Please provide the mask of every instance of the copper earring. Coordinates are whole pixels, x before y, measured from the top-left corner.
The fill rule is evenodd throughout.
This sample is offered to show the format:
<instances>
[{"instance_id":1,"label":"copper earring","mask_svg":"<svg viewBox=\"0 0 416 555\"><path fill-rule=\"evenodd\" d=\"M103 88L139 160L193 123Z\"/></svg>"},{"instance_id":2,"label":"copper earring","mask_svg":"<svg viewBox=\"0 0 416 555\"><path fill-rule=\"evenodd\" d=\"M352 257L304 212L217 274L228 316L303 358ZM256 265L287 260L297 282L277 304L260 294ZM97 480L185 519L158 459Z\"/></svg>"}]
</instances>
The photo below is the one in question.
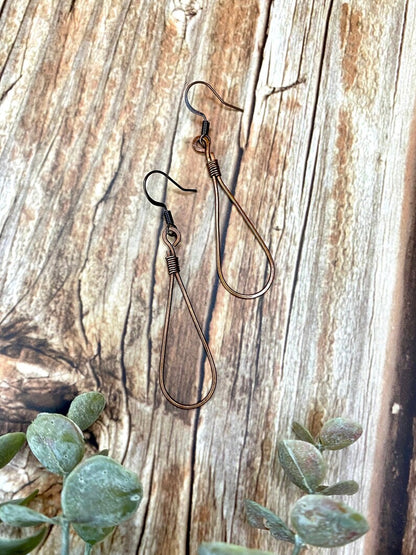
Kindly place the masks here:
<instances>
[{"instance_id":1,"label":"copper earring","mask_svg":"<svg viewBox=\"0 0 416 555\"><path fill-rule=\"evenodd\" d=\"M243 112L242 109L225 101L211 85L204 81L194 81L186 86L184 97L185 103L188 109L193 113L203 118L202 127L200 136L196 137L193 142L193 147L196 152L205 153L208 172L212 180L215 199L215 229L216 251L216 260L217 270L220 281L226 290L233 295L241 299L253 299L262 296L270 287L273 281L275 273L274 261L268 248L256 228L226 185L222 179L218 161L211 151L211 140L209 136L209 130L210 124L205 114L193 108L188 99L189 90L195 85L202 84L209 88L214 95L219 99L222 104L234 110ZM253 293L241 293L232 288L227 282L224 276L222 268L221 247L221 241L219 217L219 187L224 192L230 201L235 207L245 223L267 257L269 268L269 274L266 282L262 288L258 291Z\"/></svg>"},{"instance_id":2,"label":"copper earring","mask_svg":"<svg viewBox=\"0 0 416 555\"><path fill-rule=\"evenodd\" d=\"M167 400L173 405L178 408L185 409L195 409L201 407L210 400L214 393L216 387L217 375L215 364L210 349L200 325L180 275L180 271L178 259L176 255L175 249L179 244L181 240L181 235L173 220L172 214L167 208L165 203L154 200L149 194L147 190L147 179L153 174L160 174L180 189L187 192L196 192L196 189L187 189L182 187L168 175L164 172L159 170L154 170L146 174L143 183L144 192L147 198L153 205L161 207L163 210L162 215L165 221L165 226L162 232L162 238L168 249L166 259L169 278L169 285L160 357L159 370L159 383L162 391ZM195 403L185 404L174 399L168 391L165 382L165 366L167 341L171 317L171 311L173 288L176 281L179 286L183 297L194 325L207 356L209 362L211 373L211 385L207 394L199 401Z\"/></svg>"}]
</instances>

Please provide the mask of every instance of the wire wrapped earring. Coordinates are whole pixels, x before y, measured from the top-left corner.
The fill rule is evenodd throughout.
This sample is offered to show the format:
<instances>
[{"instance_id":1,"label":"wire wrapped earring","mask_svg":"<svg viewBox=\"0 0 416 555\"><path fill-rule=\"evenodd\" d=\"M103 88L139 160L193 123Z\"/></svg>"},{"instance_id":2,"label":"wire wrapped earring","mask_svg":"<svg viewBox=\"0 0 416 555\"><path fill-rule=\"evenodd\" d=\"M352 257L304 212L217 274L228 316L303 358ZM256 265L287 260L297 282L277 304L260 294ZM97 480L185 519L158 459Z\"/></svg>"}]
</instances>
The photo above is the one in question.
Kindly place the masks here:
<instances>
[{"instance_id":1,"label":"wire wrapped earring","mask_svg":"<svg viewBox=\"0 0 416 555\"><path fill-rule=\"evenodd\" d=\"M241 299L254 299L263 295L270 287L273 281L275 273L274 261L269 250L256 228L231 192L227 187L222 179L218 161L211 151L211 140L209 136L209 130L210 124L205 114L193 108L188 99L189 90L195 85L202 84L209 88L214 95L219 99L222 104L234 110L243 112L242 109L225 101L211 85L204 81L194 81L186 86L184 97L185 103L188 109L193 113L203 118L201 134L193 140L193 147L196 152L205 154L208 172L212 179L215 198L215 228L216 250L216 260L217 270L220 281L226 290L231 294ZM221 247L221 239L219 217L219 186L234 206L266 255L269 267L269 272L267 280L264 286L258 291L254 293L242 293L235 290L228 284L224 276L222 268Z\"/></svg>"},{"instance_id":2,"label":"wire wrapped earring","mask_svg":"<svg viewBox=\"0 0 416 555\"><path fill-rule=\"evenodd\" d=\"M163 210L162 215L165 221L165 226L162 232L162 238L168 249L166 259L169 278L169 287L161 349L159 368L159 383L162 391L167 400L173 405L178 408L185 409L195 409L201 407L210 400L214 393L217 381L217 374L215 364L208 344L197 318L193 307L181 278L179 264L175 249L179 244L181 240L181 235L174 222L172 214L167 208L165 203L154 200L149 194L147 190L147 179L154 174L160 174L180 189L187 192L196 192L196 189L187 189L182 187L167 174L159 170L153 170L146 174L143 183L143 187L146 197L153 205L161 207ZM195 403L187 404L182 403L173 398L167 389L165 382L165 365L167 341L171 315L172 296L175 279L179 286L184 300L186 304L194 325L207 356L210 365L211 375L211 385L207 394L199 401Z\"/></svg>"}]
</instances>

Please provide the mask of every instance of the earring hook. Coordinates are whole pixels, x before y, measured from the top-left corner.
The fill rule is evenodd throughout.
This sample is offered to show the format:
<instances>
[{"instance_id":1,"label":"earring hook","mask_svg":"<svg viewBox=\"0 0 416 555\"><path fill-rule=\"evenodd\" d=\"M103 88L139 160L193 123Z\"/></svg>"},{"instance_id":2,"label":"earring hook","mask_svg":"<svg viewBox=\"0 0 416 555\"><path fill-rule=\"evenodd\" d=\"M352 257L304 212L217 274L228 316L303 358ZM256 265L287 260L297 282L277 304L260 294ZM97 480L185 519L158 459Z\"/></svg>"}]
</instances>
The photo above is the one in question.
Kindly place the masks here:
<instances>
[{"instance_id":1,"label":"earring hook","mask_svg":"<svg viewBox=\"0 0 416 555\"><path fill-rule=\"evenodd\" d=\"M168 180L181 190L185 192L192 192L196 193L198 189L184 188L172 178L168 174L163 171L159 170L152 170L145 175L143 182L143 189L146 197L153 205L158 206L162 208L166 211L168 211L166 204L162 202L157 201L150 196L147 190L147 181L149 177L153 174L160 174L164 176Z\"/></svg>"},{"instance_id":2,"label":"earring hook","mask_svg":"<svg viewBox=\"0 0 416 555\"><path fill-rule=\"evenodd\" d=\"M212 92L222 104L229 108L242 112L244 111L243 109L227 102L226 102L214 88L212 85L207 82L201 80L197 80L190 83L186 86L184 96L185 103L188 109L193 113L202 117L204 121L208 122L206 115L202 112L195 109L190 103L188 97L189 91L193 86L198 84L202 84L209 88Z\"/></svg>"}]
</instances>

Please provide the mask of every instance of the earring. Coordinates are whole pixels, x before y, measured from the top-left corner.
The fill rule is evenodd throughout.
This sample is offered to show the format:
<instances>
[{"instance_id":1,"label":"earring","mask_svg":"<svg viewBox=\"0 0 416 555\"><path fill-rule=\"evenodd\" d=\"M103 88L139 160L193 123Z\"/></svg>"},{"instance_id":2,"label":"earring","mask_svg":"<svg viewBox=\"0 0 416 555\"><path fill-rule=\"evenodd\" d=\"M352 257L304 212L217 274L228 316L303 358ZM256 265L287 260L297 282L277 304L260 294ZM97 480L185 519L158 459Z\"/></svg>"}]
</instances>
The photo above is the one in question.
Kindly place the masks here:
<instances>
[{"instance_id":1,"label":"earring","mask_svg":"<svg viewBox=\"0 0 416 555\"><path fill-rule=\"evenodd\" d=\"M211 85L204 81L194 81L187 85L184 95L185 104L191 112L203 118L201 135L195 138L193 142L193 147L196 152L205 153L208 172L212 179L215 199L215 229L216 251L216 262L218 275L221 283L228 292L237 297L243 299L253 299L262 296L270 287L273 281L275 273L274 261L268 248L255 227L231 192L227 187L222 179L218 162L211 150L211 140L208 133L210 125L204 113L193 108L190 103L188 98L189 90L195 85L202 84L209 88L214 95L219 99L222 104L234 110L243 112L242 109L225 101ZM268 278L264 286L258 291L254 293L242 293L235 290L228 284L224 276L222 268L221 247L221 240L219 218L219 186L234 206L266 255L269 267L269 273Z\"/></svg>"},{"instance_id":2,"label":"earring","mask_svg":"<svg viewBox=\"0 0 416 555\"><path fill-rule=\"evenodd\" d=\"M144 192L147 198L153 205L161 207L163 210L162 215L165 221L165 226L162 232L162 239L168 248L168 252L166 258L169 280L168 296L166 310L159 365L159 383L162 391L167 400L173 405L178 408L185 409L195 409L202 406L210 400L214 393L216 387L217 375L215 364L210 349L197 318L194 310L180 275L179 263L176 254L175 249L179 244L181 240L181 235L173 220L172 214L167 208L165 203L154 200L149 194L147 190L147 179L154 174L160 174L180 189L187 192L197 192L196 189L187 189L182 187L168 175L164 172L159 170L153 170L146 174L143 183ZM186 304L194 325L207 356L210 365L211 375L211 385L209 391L199 402L188 404L183 404L172 397L168 391L165 382L165 365L167 341L170 322L173 288L176 281L179 286L184 300Z\"/></svg>"}]
</instances>

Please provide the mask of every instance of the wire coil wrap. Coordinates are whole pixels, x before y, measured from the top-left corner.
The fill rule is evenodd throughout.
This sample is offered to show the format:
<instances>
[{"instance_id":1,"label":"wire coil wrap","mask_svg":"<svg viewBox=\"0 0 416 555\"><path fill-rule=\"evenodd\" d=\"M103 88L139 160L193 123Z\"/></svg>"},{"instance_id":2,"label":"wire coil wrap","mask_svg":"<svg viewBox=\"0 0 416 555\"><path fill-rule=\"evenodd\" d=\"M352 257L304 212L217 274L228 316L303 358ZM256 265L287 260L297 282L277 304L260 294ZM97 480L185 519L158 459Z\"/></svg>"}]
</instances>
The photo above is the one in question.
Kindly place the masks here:
<instances>
[{"instance_id":1,"label":"wire coil wrap","mask_svg":"<svg viewBox=\"0 0 416 555\"><path fill-rule=\"evenodd\" d=\"M172 255L167 255L166 258L167 267L169 275L171 274L175 274L180 272L179 262L177 256L170 254Z\"/></svg>"},{"instance_id":2,"label":"wire coil wrap","mask_svg":"<svg viewBox=\"0 0 416 555\"><path fill-rule=\"evenodd\" d=\"M215 159L210 160L207 162L207 166L210 177L220 177L221 173L219 165L218 160L214 158Z\"/></svg>"}]
</instances>

